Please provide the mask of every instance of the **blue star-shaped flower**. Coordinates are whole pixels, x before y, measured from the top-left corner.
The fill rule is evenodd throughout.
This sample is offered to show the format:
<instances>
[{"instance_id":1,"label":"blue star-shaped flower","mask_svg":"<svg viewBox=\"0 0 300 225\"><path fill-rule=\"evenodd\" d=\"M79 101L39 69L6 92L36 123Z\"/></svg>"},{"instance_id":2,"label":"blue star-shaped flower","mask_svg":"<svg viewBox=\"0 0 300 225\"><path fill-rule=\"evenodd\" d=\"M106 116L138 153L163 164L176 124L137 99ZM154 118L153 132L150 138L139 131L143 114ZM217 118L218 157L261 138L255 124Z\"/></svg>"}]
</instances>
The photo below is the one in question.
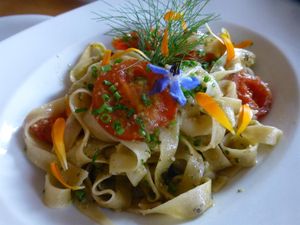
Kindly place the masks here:
<instances>
[{"instance_id":1,"label":"blue star-shaped flower","mask_svg":"<svg viewBox=\"0 0 300 225\"><path fill-rule=\"evenodd\" d=\"M148 68L154 73L158 74L163 75L163 77L156 81L153 88L150 93L151 94L159 93L163 91L169 86L170 86L170 94L181 106L185 105L187 100L186 99L181 88L182 87L187 90L191 90L195 88L200 85L200 81L195 77L186 76L182 76L181 71L176 66L172 66L170 70L151 64L148 64Z\"/></svg>"}]
</instances>

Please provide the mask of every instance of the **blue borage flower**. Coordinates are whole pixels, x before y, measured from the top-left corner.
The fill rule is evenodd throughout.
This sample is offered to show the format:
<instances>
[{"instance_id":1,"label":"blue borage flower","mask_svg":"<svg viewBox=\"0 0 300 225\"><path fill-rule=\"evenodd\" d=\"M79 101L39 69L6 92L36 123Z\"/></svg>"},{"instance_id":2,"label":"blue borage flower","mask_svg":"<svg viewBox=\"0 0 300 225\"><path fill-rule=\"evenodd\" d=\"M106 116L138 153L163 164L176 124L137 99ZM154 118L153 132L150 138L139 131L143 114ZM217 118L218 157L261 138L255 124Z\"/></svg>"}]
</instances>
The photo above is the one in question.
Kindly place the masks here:
<instances>
[{"instance_id":1,"label":"blue borage flower","mask_svg":"<svg viewBox=\"0 0 300 225\"><path fill-rule=\"evenodd\" d=\"M178 69L178 66L176 69L176 65L172 66L169 70L152 64L148 64L147 67L154 73L158 74L163 75L162 78L158 79L155 83L153 88L150 92L151 95L162 92L163 91L169 86L170 86L170 94L181 106L185 105L187 100L183 93L182 88L186 89L187 90L191 90L195 88L200 85L200 81L195 77L189 76L182 76L182 71Z\"/></svg>"}]
</instances>

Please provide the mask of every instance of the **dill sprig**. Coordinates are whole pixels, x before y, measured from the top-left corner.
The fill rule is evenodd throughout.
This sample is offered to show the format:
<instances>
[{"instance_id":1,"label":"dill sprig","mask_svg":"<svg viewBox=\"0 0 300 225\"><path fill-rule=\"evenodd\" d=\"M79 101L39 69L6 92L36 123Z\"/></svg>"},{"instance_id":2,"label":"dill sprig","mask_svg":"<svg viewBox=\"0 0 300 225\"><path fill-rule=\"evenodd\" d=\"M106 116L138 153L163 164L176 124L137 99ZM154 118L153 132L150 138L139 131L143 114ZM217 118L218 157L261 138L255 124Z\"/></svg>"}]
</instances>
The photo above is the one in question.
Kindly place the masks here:
<instances>
[{"instance_id":1,"label":"dill sprig","mask_svg":"<svg viewBox=\"0 0 300 225\"><path fill-rule=\"evenodd\" d=\"M202 13L209 0L144 0L146 1L136 0L135 2L129 1L123 5L118 6L114 6L107 2L104 2L110 6L110 12L95 13L97 16L97 20L106 22L111 28L106 34L115 37L130 38L130 34L135 33L137 36L138 44L138 48L146 54L150 59L151 63L158 65L173 64L180 61L200 44L203 44L203 38L193 38L199 29L206 23L216 18L215 14L208 14ZM169 54L165 57L161 52L161 47L163 36L163 30L168 27L169 35L168 47L169 49ZM169 11L173 11L182 14L182 20L176 20L164 21L164 14ZM187 25L187 29L183 31L182 22L185 21Z\"/></svg>"}]
</instances>

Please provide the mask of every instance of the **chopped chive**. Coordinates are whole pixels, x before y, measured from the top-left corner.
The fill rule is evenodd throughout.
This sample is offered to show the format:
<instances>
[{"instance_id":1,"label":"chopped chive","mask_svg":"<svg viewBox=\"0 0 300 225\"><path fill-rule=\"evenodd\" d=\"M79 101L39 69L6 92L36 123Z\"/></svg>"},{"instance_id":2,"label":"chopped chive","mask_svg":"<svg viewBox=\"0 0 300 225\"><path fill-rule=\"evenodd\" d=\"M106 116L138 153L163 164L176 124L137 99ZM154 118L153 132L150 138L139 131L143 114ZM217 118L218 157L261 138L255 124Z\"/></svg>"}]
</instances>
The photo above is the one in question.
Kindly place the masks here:
<instances>
[{"instance_id":1,"label":"chopped chive","mask_svg":"<svg viewBox=\"0 0 300 225\"><path fill-rule=\"evenodd\" d=\"M137 117L135 121L140 127L140 128L145 129L144 123L141 117Z\"/></svg>"},{"instance_id":2,"label":"chopped chive","mask_svg":"<svg viewBox=\"0 0 300 225\"><path fill-rule=\"evenodd\" d=\"M97 158L99 155L101 151L101 149L97 149L94 154L92 158L92 162L95 163L95 162L97 159Z\"/></svg>"},{"instance_id":3,"label":"chopped chive","mask_svg":"<svg viewBox=\"0 0 300 225\"><path fill-rule=\"evenodd\" d=\"M141 135L141 136L146 137L147 136L147 132L143 129L140 129L139 132Z\"/></svg>"},{"instance_id":4,"label":"chopped chive","mask_svg":"<svg viewBox=\"0 0 300 225\"><path fill-rule=\"evenodd\" d=\"M103 84L107 86L109 86L113 84L111 82L107 80L103 80Z\"/></svg>"},{"instance_id":5,"label":"chopped chive","mask_svg":"<svg viewBox=\"0 0 300 225\"><path fill-rule=\"evenodd\" d=\"M101 66L100 68L101 72L106 72L110 71L112 67L110 66L112 65L104 65L106 66Z\"/></svg>"},{"instance_id":6,"label":"chopped chive","mask_svg":"<svg viewBox=\"0 0 300 225\"><path fill-rule=\"evenodd\" d=\"M122 104L117 104L113 106L113 110L115 111L116 110L127 110L128 109L127 106L126 106Z\"/></svg>"},{"instance_id":7,"label":"chopped chive","mask_svg":"<svg viewBox=\"0 0 300 225\"><path fill-rule=\"evenodd\" d=\"M209 82L210 81L210 77L208 76L204 76L203 81L205 82Z\"/></svg>"},{"instance_id":8,"label":"chopped chive","mask_svg":"<svg viewBox=\"0 0 300 225\"><path fill-rule=\"evenodd\" d=\"M151 105L151 101L149 97L149 96L144 93L143 93L141 97L142 100L144 105L147 106Z\"/></svg>"},{"instance_id":9,"label":"chopped chive","mask_svg":"<svg viewBox=\"0 0 300 225\"><path fill-rule=\"evenodd\" d=\"M209 67L209 63L205 62L206 63L202 63L203 70L204 68L206 71Z\"/></svg>"},{"instance_id":10,"label":"chopped chive","mask_svg":"<svg viewBox=\"0 0 300 225\"><path fill-rule=\"evenodd\" d=\"M86 192L83 190L77 190L73 192L75 193L74 194L77 199L81 202L85 200L86 198Z\"/></svg>"},{"instance_id":11,"label":"chopped chive","mask_svg":"<svg viewBox=\"0 0 300 225\"><path fill-rule=\"evenodd\" d=\"M87 89L90 91L93 91L94 85L92 83L88 83L87 85Z\"/></svg>"},{"instance_id":12,"label":"chopped chive","mask_svg":"<svg viewBox=\"0 0 300 225\"><path fill-rule=\"evenodd\" d=\"M96 66L93 66L91 67L92 77L97 78L98 76L98 70Z\"/></svg>"},{"instance_id":13,"label":"chopped chive","mask_svg":"<svg viewBox=\"0 0 300 225\"><path fill-rule=\"evenodd\" d=\"M127 117L128 118L134 115L135 111L133 108L130 108L129 110L128 108Z\"/></svg>"},{"instance_id":14,"label":"chopped chive","mask_svg":"<svg viewBox=\"0 0 300 225\"><path fill-rule=\"evenodd\" d=\"M75 108L75 113L78 113L85 112L89 109L85 108L77 108L76 110Z\"/></svg>"},{"instance_id":15,"label":"chopped chive","mask_svg":"<svg viewBox=\"0 0 300 225\"><path fill-rule=\"evenodd\" d=\"M206 54L205 50L203 49L199 49L198 52L199 56L205 56Z\"/></svg>"},{"instance_id":16,"label":"chopped chive","mask_svg":"<svg viewBox=\"0 0 300 225\"><path fill-rule=\"evenodd\" d=\"M114 96L115 100L118 101L120 100L122 96L120 94L118 91L116 91L113 96Z\"/></svg>"},{"instance_id":17,"label":"chopped chive","mask_svg":"<svg viewBox=\"0 0 300 225\"><path fill-rule=\"evenodd\" d=\"M109 95L105 93L106 94L102 94L102 99L106 102L110 100L110 96Z\"/></svg>"},{"instance_id":18,"label":"chopped chive","mask_svg":"<svg viewBox=\"0 0 300 225\"><path fill-rule=\"evenodd\" d=\"M111 116L109 114L105 113L103 113L100 117L101 121L106 124L108 124L111 120Z\"/></svg>"},{"instance_id":19,"label":"chopped chive","mask_svg":"<svg viewBox=\"0 0 300 225\"><path fill-rule=\"evenodd\" d=\"M115 85L111 85L109 88L109 90L113 93L117 91L117 89Z\"/></svg>"},{"instance_id":20,"label":"chopped chive","mask_svg":"<svg viewBox=\"0 0 300 225\"><path fill-rule=\"evenodd\" d=\"M106 103L104 103L100 108L96 109L95 108L92 112L92 114L97 115L99 115L104 112L109 112L109 113L113 112L113 107L110 106Z\"/></svg>"},{"instance_id":21,"label":"chopped chive","mask_svg":"<svg viewBox=\"0 0 300 225\"><path fill-rule=\"evenodd\" d=\"M118 121L115 121L113 124L113 128L116 134L121 135L125 132L125 131L120 122L120 121L116 120Z\"/></svg>"},{"instance_id":22,"label":"chopped chive","mask_svg":"<svg viewBox=\"0 0 300 225\"><path fill-rule=\"evenodd\" d=\"M114 63L115 64L120 63L124 60L120 58L119 58L115 60Z\"/></svg>"}]
</instances>

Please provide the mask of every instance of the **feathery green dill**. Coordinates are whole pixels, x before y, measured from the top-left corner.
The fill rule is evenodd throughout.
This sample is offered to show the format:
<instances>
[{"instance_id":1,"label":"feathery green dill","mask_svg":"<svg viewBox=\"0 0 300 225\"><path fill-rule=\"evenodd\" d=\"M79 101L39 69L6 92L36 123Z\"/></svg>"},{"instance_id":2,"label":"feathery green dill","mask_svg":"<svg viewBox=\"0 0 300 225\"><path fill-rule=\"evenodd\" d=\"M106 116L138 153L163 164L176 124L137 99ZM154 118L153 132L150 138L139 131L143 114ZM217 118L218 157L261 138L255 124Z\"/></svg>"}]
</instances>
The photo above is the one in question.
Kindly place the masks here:
<instances>
[{"instance_id":1,"label":"feathery green dill","mask_svg":"<svg viewBox=\"0 0 300 225\"><path fill-rule=\"evenodd\" d=\"M114 6L107 2L105 3L112 8L108 11L113 13L111 14L106 12L96 13L97 20L106 22L111 27L110 31L106 33L111 36L123 38L128 36L130 39L130 34L137 34L138 48L146 54L150 59L152 63L158 65L173 64L180 61L200 44L203 43L203 37L193 38L194 36L204 24L216 18L215 14L206 14L202 11L210 0L144 0L146 1L138 0L134 2L130 1L126 3L118 6ZM164 30L167 27L169 34L169 39L168 43L169 53L166 57L161 52L161 48ZM164 14L169 11L173 11L182 15L182 20L174 20L164 21ZM183 30L182 24L184 21L187 25L187 29Z\"/></svg>"}]
</instances>

